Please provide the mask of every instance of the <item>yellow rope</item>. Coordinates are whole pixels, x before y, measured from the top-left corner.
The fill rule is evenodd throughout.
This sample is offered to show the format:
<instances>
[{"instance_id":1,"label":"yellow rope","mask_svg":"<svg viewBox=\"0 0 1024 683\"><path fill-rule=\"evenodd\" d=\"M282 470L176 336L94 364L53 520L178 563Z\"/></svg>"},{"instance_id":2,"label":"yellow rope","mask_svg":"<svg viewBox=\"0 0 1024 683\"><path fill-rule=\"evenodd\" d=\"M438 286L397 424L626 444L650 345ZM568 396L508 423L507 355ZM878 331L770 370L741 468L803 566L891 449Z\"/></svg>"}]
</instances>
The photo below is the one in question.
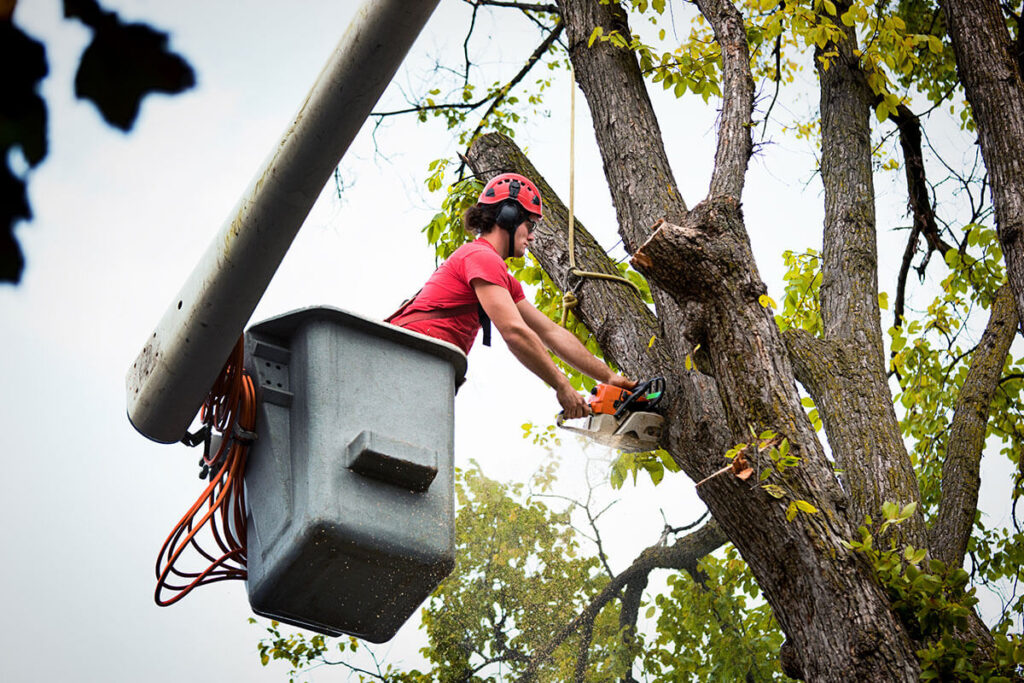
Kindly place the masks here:
<instances>
[{"instance_id":1,"label":"yellow rope","mask_svg":"<svg viewBox=\"0 0 1024 683\"><path fill-rule=\"evenodd\" d=\"M570 184L569 193L569 218L568 241L570 273L581 278L588 278L610 280L624 283L634 288L638 294L642 296L642 292L636 284L629 280L620 276L577 269L575 263L574 228L574 169L575 155L574 150L575 128L575 79L574 70L570 62L570 127L569 180ZM561 325L566 326L569 310L575 307L578 303L578 299L572 291L563 293Z\"/></svg>"}]
</instances>

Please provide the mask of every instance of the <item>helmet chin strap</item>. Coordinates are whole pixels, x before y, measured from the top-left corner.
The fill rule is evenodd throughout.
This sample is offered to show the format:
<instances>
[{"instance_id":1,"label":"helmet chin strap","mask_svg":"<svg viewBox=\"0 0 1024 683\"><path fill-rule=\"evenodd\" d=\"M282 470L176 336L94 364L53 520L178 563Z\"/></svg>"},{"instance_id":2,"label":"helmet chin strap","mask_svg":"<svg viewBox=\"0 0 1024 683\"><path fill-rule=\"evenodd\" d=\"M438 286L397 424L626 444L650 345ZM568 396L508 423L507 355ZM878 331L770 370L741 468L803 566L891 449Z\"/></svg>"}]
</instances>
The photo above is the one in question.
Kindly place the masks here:
<instances>
[{"instance_id":1,"label":"helmet chin strap","mask_svg":"<svg viewBox=\"0 0 1024 683\"><path fill-rule=\"evenodd\" d=\"M519 226L515 228L502 228L506 233L508 238L507 243L506 255L505 258L512 258L514 255L514 250L515 234Z\"/></svg>"}]
</instances>

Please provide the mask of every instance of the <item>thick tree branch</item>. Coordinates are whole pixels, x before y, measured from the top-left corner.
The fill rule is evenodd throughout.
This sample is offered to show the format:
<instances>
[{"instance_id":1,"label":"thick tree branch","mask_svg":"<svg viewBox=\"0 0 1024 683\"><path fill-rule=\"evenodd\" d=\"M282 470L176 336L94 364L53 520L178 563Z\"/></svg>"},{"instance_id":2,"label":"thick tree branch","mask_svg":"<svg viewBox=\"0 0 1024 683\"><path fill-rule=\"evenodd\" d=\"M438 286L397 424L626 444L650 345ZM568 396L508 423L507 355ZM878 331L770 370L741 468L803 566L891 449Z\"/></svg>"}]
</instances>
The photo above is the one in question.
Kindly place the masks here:
<instances>
[{"instance_id":1,"label":"thick tree branch","mask_svg":"<svg viewBox=\"0 0 1024 683\"><path fill-rule=\"evenodd\" d=\"M1021 171L1024 166L1024 85L1004 17L996 0L940 0L947 22L947 28L956 58L958 73L970 103L979 134L980 146L991 182L993 204L999 236L1007 266L1007 277L1014 294L1019 316L1024 310L1024 175Z\"/></svg>"},{"instance_id":2,"label":"thick tree branch","mask_svg":"<svg viewBox=\"0 0 1024 683\"><path fill-rule=\"evenodd\" d=\"M877 245L869 116L874 98L856 52L858 48L854 30L842 24L843 38L816 51L816 63L821 86L820 97L822 147L821 172L825 195L825 216L821 296L821 308L826 340L834 347L835 374L829 375L820 395L812 395L819 409L834 456L844 474L845 487L850 496L852 520L858 523L869 515L878 520L882 504L889 501L901 506L920 500L917 481L899 429L888 385L878 300ZM898 539L922 548L927 543L923 517L920 510L905 524L891 528ZM844 2L837 10L842 13L848 5Z\"/></svg>"},{"instance_id":3,"label":"thick tree branch","mask_svg":"<svg viewBox=\"0 0 1024 683\"><path fill-rule=\"evenodd\" d=\"M626 13L617 1L605 4L588 0L559 0L575 76L587 100L624 247L631 254L649 235L653 224L661 218L679 222L688 210L672 173L659 127L635 53L602 40L587 45L595 27L602 27L605 35L615 32L623 36L631 35ZM668 412L677 412L681 417L667 424L668 442L679 444L673 455L678 459L681 448L692 453L689 464L680 462L689 475L698 480L718 467L720 454L729 447L714 380L703 374L685 372L681 362L697 346L704 312L698 305L682 310L672 298L655 286L651 290L661 328L654 348L664 348L676 362L661 366L660 372L676 390L669 397Z\"/></svg>"},{"instance_id":4,"label":"thick tree branch","mask_svg":"<svg viewBox=\"0 0 1024 683\"><path fill-rule=\"evenodd\" d=\"M600 40L588 47L588 42L594 28L601 25L605 34L615 31L627 37L631 34L626 13L617 2L603 4L589 0L562 0L558 3L561 10L576 78L588 102L624 245L630 254L647 237L654 222L662 217L677 221L685 214L686 206L675 182L663 143L659 125L634 53Z\"/></svg>"},{"instance_id":5,"label":"thick tree branch","mask_svg":"<svg viewBox=\"0 0 1024 683\"><path fill-rule=\"evenodd\" d=\"M623 679L623 683L636 683L632 673L633 652L635 652L636 644L637 623L643 592L648 584L648 575L644 574L636 577L627 583L622 593L619 622L624 644L630 653L629 658L630 665Z\"/></svg>"},{"instance_id":6,"label":"thick tree branch","mask_svg":"<svg viewBox=\"0 0 1024 683\"><path fill-rule=\"evenodd\" d=\"M545 663L557 647L580 628L592 623L603 607L618 595L624 586L656 569L674 569L695 572L697 561L725 544L727 540L713 519L696 531L678 540L668 547L658 544L643 551L628 568L615 577L599 594L592 599L580 614L553 636L551 640L534 654L529 665L519 680L530 681L540 666Z\"/></svg>"},{"instance_id":7,"label":"thick tree branch","mask_svg":"<svg viewBox=\"0 0 1024 683\"><path fill-rule=\"evenodd\" d=\"M754 86L750 68L750 60L745 27L742 17L730 0L695 0L698 7L713 28L716 39L721 48L723 76L723 101L714 169L708 197L730 196L741 199L748 162L752 152L752 141L751 136Z\"/></svg>"},{"instance_id":8,"label":"thick tree branch","mask_svg":"<svg viewBox=\"0 0 1024 683\"><path fill-rule=\"evenodd\" d=\"M980 483L980 467L990 406L999 384L999 378L1018 324L1018 319L1011 289L1005 284L999 291L993 303L990 318L979 344L972 357L969 370L957 399L949 434L941 480L942 494L937 519L930 533L932 555L950 565L958 566L962 564L975 519Z\"/></svg>"}]
</instances>

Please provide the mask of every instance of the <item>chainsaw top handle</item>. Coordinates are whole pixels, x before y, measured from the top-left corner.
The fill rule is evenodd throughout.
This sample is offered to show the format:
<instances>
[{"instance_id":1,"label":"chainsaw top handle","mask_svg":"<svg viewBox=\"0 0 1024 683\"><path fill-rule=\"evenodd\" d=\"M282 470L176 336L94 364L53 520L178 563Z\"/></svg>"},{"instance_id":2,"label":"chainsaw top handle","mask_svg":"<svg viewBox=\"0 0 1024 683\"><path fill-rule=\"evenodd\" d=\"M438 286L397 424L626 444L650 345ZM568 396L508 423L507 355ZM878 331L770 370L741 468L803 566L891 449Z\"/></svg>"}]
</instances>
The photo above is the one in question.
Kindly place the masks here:
<instances>
[{"instance_id":1,"label":"chainsaw top handle","mask_svg":"<svg viewBox=\"0 0 1024 683\"><path fill-rule=\"evenodd\" d=\"M614 414L616 420L620 419L628 410L636 409L640 406L634 406L640 399L645 399L644 410L652 409L659 404L664 393L665 387L665 381L664 377L658 376L639 384L622 402Z\"/></svg>"}]
</instances>

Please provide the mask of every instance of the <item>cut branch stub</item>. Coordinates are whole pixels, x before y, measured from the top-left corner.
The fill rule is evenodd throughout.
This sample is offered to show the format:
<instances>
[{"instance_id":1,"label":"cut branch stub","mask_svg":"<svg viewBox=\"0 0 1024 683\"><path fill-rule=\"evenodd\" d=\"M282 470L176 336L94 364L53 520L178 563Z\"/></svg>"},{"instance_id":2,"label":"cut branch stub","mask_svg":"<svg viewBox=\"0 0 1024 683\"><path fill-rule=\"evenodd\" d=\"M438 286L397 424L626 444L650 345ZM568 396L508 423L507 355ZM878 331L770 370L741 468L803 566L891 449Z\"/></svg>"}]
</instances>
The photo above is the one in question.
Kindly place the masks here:
<instances>
[{"instance_id":1,"label":"cut branch stub","mask_svg":"<svg viewBox=\"0 0 1024 683\"><path fill-rule=\"evenodd\" d=\"M703 202L693 209L678 226L661 219L652 227L652 235L640 248L631 261L634 268L657 283L679 301L707 300L724 294L723 287L732 274L728 254L722 252L722 241L715 239L721 232L721 224L729 213L738 212L738 206L732 198L721 198L715 201Z\"/></svg>"}]
</instances>

